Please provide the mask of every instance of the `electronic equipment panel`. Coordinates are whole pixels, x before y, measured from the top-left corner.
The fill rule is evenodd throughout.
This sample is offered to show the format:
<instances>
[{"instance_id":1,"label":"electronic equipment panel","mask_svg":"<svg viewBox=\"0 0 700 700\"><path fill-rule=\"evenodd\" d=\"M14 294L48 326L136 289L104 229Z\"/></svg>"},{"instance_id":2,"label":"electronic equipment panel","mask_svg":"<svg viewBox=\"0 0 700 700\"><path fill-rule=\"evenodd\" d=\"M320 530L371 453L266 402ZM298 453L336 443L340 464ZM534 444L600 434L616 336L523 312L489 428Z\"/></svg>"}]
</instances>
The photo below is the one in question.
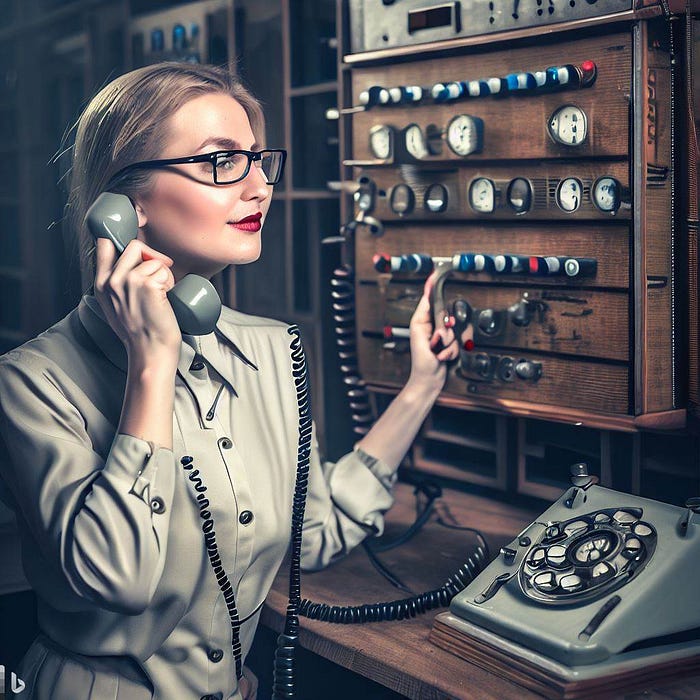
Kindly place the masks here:
<instances>
[{"instance_id":1,"label":"electronic equipment panel","mask_svg":"<svg viewBox=\"0 0 700 700\"><path fill-rule=\"evenodd\" d=\"M678 287L682 277L673 260L677 250L672 204L670 65L666 28L661 21L611 25L598 36L543 37L539 45L524 44L410 61L358 64L352 69L352 157L345 163L354 167L356 211L355 245L359 364L364 380L377 387L399 386L409 375L407 325L426 276L438 267L446 277L441 302L462 334L459 363L449 373L444 393L456 405L501 409L516 415L558 415L561 420L633 425L637 416L670 412L683 405L683 374L676 372L682 357Z\"/></svg>"},{"instance_id":2,"label":"electronic equipment panel","mask_svg":"<svg viewBox=\"0 0 700 700\"><path fill-rule=\"evenodd\" d=\"M629 0L566 1L552 0L467 0L444 2L432 2L424 0L350 0L351 34L351 49L353 53L462 38L610 15L632 9L633 3Z\"/></svg>"}]
</instances>

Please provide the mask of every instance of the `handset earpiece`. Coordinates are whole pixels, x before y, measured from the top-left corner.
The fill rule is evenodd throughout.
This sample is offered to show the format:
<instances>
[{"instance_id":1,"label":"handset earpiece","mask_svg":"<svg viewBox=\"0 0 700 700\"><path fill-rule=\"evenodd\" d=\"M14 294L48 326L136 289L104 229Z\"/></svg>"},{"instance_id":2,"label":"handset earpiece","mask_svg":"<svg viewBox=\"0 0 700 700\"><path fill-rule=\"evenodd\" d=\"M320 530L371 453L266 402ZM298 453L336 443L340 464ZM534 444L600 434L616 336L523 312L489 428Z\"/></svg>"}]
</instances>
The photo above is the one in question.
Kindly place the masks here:
<instances>
[{"instance_id":1,"label":"handset earpiece","mask_svg":"<svg viewBox=\"0 0 700 700\"><path fill-rule=\"evenodd\" d=\"M217 292L208 279L197 275L187 274L167 294L182 333L190 335L205 335L213 332L221 312L221 302ZM120 255L130 241L137 237L138 221L136 212L130 200L126 195L104 192L95 201L88 210L85 221L90 232L94 238L107 238L113 242Z\"/></svg>"}]
</instances>

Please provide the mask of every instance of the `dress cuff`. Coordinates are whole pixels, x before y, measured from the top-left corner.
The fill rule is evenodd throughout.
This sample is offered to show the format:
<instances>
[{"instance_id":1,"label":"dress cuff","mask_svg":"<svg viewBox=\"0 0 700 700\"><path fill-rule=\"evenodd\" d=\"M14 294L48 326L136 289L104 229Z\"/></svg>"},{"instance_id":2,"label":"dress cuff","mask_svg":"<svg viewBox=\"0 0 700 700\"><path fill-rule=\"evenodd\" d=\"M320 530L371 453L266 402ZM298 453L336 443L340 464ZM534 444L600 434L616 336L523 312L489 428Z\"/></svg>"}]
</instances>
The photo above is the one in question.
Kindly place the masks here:
<instances>
[{"instance_id":1,"label":"dress cuff","mask_svg":"<svg viewBox=\"0 0 700 700\"><path fill-rule=\"evenodd\" d=\"M162 460L172 464L173 456L173 451L167 448L160 447L151 442L126 434L118 433L113 442L105 466L104 470L121 481L129 485L129 493L135 495L146 503L150 504L158 470Z\"/></svg>"},{"instance_id":2,"label":"dress cuff","mask_svg":"<svg viewBox=\"0 0 700 700\"><path fill-rule=\"evenodd\" d=\"M356 443L352 450L358 458L382 484L389 492L392 489L397 479L397 470L391 468L382 460L369 454L357 445Z\"/></svg>"}]
</instances>

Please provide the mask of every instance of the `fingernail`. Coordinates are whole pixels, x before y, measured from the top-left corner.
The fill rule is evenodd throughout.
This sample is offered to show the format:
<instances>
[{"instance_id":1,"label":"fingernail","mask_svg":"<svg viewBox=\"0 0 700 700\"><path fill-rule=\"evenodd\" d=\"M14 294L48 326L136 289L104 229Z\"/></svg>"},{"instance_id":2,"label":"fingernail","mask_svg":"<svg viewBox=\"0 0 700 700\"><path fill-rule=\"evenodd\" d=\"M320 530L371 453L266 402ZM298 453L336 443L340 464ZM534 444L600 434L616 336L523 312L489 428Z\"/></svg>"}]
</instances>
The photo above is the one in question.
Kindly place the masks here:
<instances>
[{"instance_id":1,"label":"fingernail","mask_svg":"<svg viewBox=\"0 0 700 700\"><path fill-rule=\"evenodd\" d=\"M434 354L439 354L443 349L444 351L445 346L440 336L438 336L437 340L432 348L432 350Z\"/></svg>"}]
</instances>

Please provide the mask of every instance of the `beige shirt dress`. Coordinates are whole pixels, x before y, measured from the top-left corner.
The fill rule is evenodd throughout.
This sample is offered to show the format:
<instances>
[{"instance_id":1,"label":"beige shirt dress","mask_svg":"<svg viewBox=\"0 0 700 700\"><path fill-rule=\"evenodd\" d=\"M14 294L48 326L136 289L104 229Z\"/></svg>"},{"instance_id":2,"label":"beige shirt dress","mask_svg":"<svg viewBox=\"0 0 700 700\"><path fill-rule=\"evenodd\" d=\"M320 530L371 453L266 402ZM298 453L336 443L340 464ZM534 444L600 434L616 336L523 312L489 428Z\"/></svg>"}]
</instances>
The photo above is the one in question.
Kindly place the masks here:
<instances>
[{"instance_id":1,"label":"beige shirt dress","mask_svg":"<svg viewBox=\"0 0 700 700\"><path fill-rule=\"evenodd\" d=\"M36 700L240 700L232 646L232 619L225 595L226 581L235 595L243 660L250 649L263 603L289 545L299 432L299 416L287 324L224 308L214 333L203 336L184 336L176 376L172 451L117 431L126 383L127 355L93 295L85 295L76 309L44 333L0 357L0 434L5 456L0 467L0 498L15 511L21 538L25 573L38 598L39 634L16 671L27 687L21 697ZM321 461L314 433L302 546L302 567L317 570L350 550L371 532L383 532L383 515L393 503L394 470L357 448L334 463ZM202 497L216 546L213 554L205 543Z\"/></svg>"}]
</instances>

